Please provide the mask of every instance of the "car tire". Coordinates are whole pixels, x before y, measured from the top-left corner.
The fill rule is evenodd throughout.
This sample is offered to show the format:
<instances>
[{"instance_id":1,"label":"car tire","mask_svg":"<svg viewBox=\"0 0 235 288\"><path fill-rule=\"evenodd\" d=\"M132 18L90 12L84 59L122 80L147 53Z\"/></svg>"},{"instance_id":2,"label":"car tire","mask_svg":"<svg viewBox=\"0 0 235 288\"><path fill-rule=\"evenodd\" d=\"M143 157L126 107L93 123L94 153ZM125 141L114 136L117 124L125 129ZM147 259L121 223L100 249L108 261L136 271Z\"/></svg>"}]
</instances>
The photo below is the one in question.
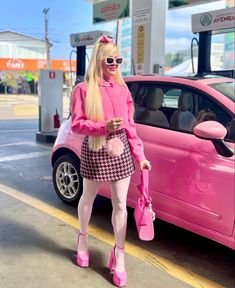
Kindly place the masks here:
<instances>
[{"instance_id":1,"label":"car tire","mask_svg":"<svg viewBox=\"0 0 235 288\"><path fill-rule=\"evenodd\" d=\"M72 205L77 205L82 193L82 178L80 175L80 164L78 159L74 158L74 156L68 154L59 157L56 161L53 167L53 184L56 192L60 199L67 204Z\"/></svg>"}]
</instances>

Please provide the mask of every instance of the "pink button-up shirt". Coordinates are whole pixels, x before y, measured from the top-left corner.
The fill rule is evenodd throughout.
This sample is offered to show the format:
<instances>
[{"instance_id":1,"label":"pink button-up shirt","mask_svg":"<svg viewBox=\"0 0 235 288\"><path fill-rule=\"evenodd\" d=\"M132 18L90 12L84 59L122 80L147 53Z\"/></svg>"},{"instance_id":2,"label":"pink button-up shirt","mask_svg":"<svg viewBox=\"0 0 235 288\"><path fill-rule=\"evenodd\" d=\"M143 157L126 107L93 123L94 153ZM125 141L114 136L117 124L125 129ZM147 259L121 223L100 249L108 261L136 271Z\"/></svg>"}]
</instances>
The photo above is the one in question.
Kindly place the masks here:
<instances>
[{"instance_id":1,"label":"pink button-up shirt","mask_svg":"<svg viewBox=\"0 0 235 288\"><path fill-rule=\"evenodd\" d=\"M114 118L122 118L123 122L119 129L125 128L132 153L136 161L139 162L146 159L144 153L143 144L141 140L137 135L136 131L136 127L133 118L133 103L131 95L128 89L118 84L111 80L107 82L107 81L102 80L99 85L103 108L104 114L104 121L97 121L88 120L85 114L85 101L87 86L85 82L80 83L73 89L71 103L72 121L72 125L71 127L73 132L85 135L92 136L105 136L109 134L106 128L106 122Z\"/></svg>"}]
</instances>

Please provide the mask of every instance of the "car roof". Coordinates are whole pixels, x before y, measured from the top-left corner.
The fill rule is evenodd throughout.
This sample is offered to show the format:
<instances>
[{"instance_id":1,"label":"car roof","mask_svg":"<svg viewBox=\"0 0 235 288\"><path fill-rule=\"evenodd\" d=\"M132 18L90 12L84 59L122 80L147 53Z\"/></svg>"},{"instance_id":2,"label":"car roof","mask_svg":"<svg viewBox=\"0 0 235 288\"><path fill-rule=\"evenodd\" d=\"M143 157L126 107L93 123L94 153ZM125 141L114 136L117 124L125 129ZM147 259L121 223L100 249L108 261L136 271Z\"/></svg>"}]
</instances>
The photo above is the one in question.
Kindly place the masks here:
<instances>
[{"instance_id":1,"label":"car roof","mask_svg":"<svg viewBox=\"0 0 235 288\"><path fill-rule=\"evenodd\" d=\"M131 75L133 76L128 76L124 77L125 81L130 82L141 81L148 81L169 82L180 83L189 84L196 81L207 85L208 84L216 83L221 82L234 82L234 79L212 75L200 76L201 75L189 76L177 76L157 75Z\"/></svg>"}]
</instances>

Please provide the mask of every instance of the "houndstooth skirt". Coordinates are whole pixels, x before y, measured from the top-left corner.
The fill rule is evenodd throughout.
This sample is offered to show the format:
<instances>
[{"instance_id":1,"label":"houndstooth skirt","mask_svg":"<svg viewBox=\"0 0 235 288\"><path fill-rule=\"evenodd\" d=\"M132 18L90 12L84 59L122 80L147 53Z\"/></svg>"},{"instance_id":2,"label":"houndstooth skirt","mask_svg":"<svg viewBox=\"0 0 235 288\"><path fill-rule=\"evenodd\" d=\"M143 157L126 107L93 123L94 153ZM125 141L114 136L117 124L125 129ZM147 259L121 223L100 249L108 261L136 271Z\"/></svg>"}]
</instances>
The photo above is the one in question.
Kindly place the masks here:
<instances>
[{"instance_id":1,"label":"houndstooth skirt","mask_svg":"<svg viewBox=\"0 0 235 288\"><path fill-rule=\"evenodd\" d=\"M124 145L124 152L119 156L114 157L109 155L104 147L97 152L90 150L88 144L88 135L84 138L81 149L81 157L80 172L81 176L87 179L98 181L114 181L122 179L127 177L133 174L135 170L134 164L130 148L125 129L121 129L111 134L106 137L106 141L110 139L115 137L119 137L122 141Z\"/></svg>"}]
</instances>

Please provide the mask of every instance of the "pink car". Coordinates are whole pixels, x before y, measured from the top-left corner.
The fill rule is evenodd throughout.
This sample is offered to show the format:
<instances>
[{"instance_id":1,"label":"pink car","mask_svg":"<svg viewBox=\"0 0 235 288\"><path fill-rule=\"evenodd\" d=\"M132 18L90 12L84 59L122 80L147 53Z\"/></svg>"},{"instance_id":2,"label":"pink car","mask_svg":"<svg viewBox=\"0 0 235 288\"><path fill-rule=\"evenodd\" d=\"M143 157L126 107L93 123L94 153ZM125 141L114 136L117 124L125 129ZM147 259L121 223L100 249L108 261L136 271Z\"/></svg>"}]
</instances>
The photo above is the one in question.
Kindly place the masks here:
<instances>
[{"instance_id":1,"label":"pink car","mask_svg":"<svg viewBox=\"0 0 235 288\"><path fill-rule=\"evenodd\" d=\"M219 242L235 250L235 159L234 155L235 145L235 81L229 78L209 77L178 77L156 76L133 76L125 78L135 103L135 118L138 134L144 143L146 157L152 164L152 169L150 175L150 192L153 202L153 207L157 217L164 220ZM56 193L64 202L72 204L77 203L82 192L82 181L79 171L79 160L81 140L83 136L75 134L71 131L71 119L67 119L61 126L52 152L53 180ZM139 195L136 186L139 182L139 172L137 164L137 168L132 178L128 196L128 206L135 207ZM105 184L100 194L107 197L111 197L108 189Z\"/></svg>"}]
</instances>

